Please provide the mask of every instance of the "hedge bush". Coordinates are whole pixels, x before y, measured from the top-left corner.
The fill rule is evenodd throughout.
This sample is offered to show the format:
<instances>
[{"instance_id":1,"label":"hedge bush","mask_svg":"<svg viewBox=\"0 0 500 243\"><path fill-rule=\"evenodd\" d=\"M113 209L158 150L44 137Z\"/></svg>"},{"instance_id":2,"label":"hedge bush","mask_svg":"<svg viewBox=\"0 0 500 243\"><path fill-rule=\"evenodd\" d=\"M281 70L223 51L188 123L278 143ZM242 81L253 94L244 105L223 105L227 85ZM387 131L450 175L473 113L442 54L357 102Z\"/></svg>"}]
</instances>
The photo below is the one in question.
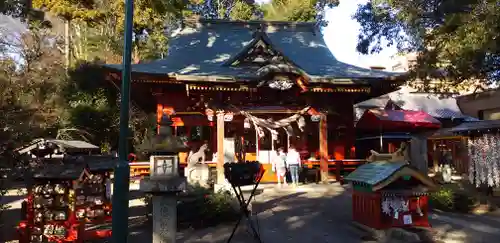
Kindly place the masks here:
<instances>
[{"instance_id":1,"label":"hedge bush","mask_svg":"<svg viewBox=\"0 0 500 243\"><path fill-rule=\"evenodd\" d=\"M464 191L459 189L443 186L438 191L431 194L429 200L430 198L430 207L437 209L444 211L453 212L464 212L462 213L470 212L478 202L476 198L468 194Z\"/></svg>"},{"instance_id":2,"label":"hedge bush","mask_svg":"<svg viewBox=\"0 0 500 243\"><path fill-rule=\"evenodd\" d=\"M181 228L199 228L215 226L216 225L227 222L231 222L237 220L239 216L239 212L233 206L234 198L228 191L215 192L202 189L197 189L180 198L178 206L178 226Z\"/></svg>"},{"instance_id":3,"label":"hedge bush","mask_svg":"<svg viewBox=\"0 0 500 243\"><path fill-rule=\"evenodd\" d=\"M233 206L236 200L228 191L213 192L213 190L207 189L200 187L195 187L186 192L179 195L177 210L178 228L181 229L192 228L196 229L199 228L216 226L216 225L229 222L233 222L240 217L239 211ZM148 209L150 215L152 212L151 196L149 194L145 199Z\"/></svg>"}]
</instances>

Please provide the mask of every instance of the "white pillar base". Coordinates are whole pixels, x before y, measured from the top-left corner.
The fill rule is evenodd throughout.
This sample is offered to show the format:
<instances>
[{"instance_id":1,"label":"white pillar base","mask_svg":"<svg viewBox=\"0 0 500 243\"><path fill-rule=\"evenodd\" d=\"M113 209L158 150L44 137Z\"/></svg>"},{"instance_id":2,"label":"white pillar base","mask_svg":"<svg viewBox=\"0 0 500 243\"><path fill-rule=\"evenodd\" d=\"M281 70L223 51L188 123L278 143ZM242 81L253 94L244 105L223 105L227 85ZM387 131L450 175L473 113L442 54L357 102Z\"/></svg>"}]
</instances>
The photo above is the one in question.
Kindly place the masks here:
<instances>
[{"instance_id":1,"label":"white pillar base","mask_svg":"<svg viewBox=\"0 0 500 243\"><path fill-rule=\"evenodd\" d=\"M226 180L225 179L223 183L218 183L214 184L214 191L215 193L224 191L228 191L229 192L233 195L234 195L234 192L232 188L230 183Z\"/></svg>"}]
</instances>

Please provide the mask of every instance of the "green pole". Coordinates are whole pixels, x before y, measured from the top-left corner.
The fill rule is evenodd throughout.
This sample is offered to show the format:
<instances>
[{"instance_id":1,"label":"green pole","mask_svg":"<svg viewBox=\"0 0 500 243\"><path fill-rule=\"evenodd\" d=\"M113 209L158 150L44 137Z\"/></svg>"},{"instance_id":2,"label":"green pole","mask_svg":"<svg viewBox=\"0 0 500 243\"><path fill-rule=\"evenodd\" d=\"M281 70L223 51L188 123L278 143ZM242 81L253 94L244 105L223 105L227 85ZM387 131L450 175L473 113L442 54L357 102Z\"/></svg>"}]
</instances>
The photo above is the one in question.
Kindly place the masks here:
<instances>
[{"instance_id":1,"label":"green pole","mask_svg":"<svg viewBox=\"0 0 500 243\"><path fill-rule=\"evenodd\" d=\"M131 81L131 58L132 44L133 22L133 0L126 0L124 44L122 76L120 114L119 143L119 158L114 171L114 183L112 205L113 205L112 220L112 243L128 243L128 219L129 197L129 192L130 170L127 156L128 152L129 122L130 85Z\"/></svg>"}]
</instances>

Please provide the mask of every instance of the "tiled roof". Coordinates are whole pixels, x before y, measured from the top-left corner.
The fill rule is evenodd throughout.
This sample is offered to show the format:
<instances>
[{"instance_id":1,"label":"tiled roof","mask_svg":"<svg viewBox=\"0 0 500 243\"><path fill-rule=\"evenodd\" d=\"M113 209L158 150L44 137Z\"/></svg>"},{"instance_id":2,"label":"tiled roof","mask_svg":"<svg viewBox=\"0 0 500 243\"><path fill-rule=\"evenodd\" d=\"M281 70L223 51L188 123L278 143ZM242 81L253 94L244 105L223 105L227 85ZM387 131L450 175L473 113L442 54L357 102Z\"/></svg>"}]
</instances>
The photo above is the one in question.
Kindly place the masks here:
<instances>
[{"instance_id":1,"label":"tiled roof","mask_svg":"<svg viewBox=\"0 0 500 243\"><path fill-rule=\"evenodd\" d=\"M401 169L408 164L405 162L395 162L380 161L364 164L359 167L345 178L346 181L353 182L363 183L367 184L371 186L377 185L378 183L382 182Z\"/></svg>"},{"instance_id":2,"label":"tiled roof","mask_svg":"<svg viewBox=\"0 0 500 243\"><path fill-rule=\"evenodd\" d=\"M482 131L490 129L500 129L500 120L481 120L483 121L467 122L463 123L451 129L452 132L457 133L471 131Z\"/></svg>"},{"instance_id":3,"label":"tiled roof","mask_svg":"<svg viewBox=\"0 0 500 243\"><path fill-rule=\"evenodd\" d=\"M388 94L359 103L354 106L357 110L365 108L373 108L375 107L384 108L390 100L405 110L423 111L436 118L445 119L450 119L454 118L463 119L466 121L477 121L477 119L463 114L458 106L456 99L453 97L441 97L437 94L427 93L413 93L407 88L402 88L401 90L395 91Z\"/></svg>"},{"instance_id":4,"label":"tiled roof","mask_svg":"<svg viewBox=\"0 0 500 243\"><path fill-rule=\"evenodd\" d=\"M440 129L435 132L430 136L428 137L432 138L436 138L443 137L453 136L455 134L452 132L452 128L444 128Z\"/></svg>"},{"instance_id":5,"label":"tiled roof","mask_svg":"<svg viewBox=\"0 0 500 243\"><path fill-rule=\"evenodd\" d=\"M84 170L84 165L80 164L71 164L57 165L51 164L53 165L47 165L36 172L33 176L36 179L52 179L69 180L73 180L78 179Z\"/></svg>"},{"instance_id":6,"label":"tiled roof","mask_svg":"<svg viewBox=\"0 0 500 243\"><path fill-rule=\"evenodd\" d=\"M84 141L78 140L46 140L46 142L51 142L56 144L62 147L67 148L86 149L99 149L99 147L97 146Z\"/></svg>"},{"instance_id":7,"label":"tiled roof","mask_svg":"<svg viewBox=\"0 0 500 243\"><path fill-rule=\"evenodd\" d=\"M19 154L23 154L33 150L34 149L43 144L44 145L48 143L51 143L61 147L64 148L82 149L93 150L99 149L99 147L97 146L84 141L78 140L67 140L45 139L35 139L30 143L22 147L16 149L16 150Z\"/></svg>"},{"instance_id":8,"label":"tiled roof","mask_svg":"<svg viewBox=\"0 0 500 243\"><path fill-rule=\"evenodd\" d=\"M251 79L256 77L256 70L250 68L225 65L227 61L239 54L247 45L253 41L255 31L260 27L273 48L283 55L314 81L340 79L350 79L357 80L361 79L386 78L401 74L362 68L338 61L327 47L320 32L316 30L313 23L270 22L258 21L243 22L237 21L209 20L200 20L196 27L186 27L175 34L169 41L169 53L166 58L148 63L136 64L132 65L132 72L167 75L181 79L181 75L198 76L214 76L231 79L235 78L242 79ZM121 69L121 65L107 65L112 68Z\"/></svg>"}]
</instances>

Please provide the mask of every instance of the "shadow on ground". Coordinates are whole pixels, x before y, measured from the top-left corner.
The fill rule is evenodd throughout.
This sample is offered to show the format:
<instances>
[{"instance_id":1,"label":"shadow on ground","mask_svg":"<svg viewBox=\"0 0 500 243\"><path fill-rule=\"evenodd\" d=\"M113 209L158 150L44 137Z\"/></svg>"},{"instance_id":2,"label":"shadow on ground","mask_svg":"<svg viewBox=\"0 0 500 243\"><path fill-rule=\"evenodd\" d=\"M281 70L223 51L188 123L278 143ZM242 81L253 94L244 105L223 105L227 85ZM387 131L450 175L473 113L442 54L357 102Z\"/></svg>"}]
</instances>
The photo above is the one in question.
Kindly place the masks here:
<instances>
[{"instance_id":1,"label":"shadow on ground","mask_svg":"<svg viewBox=\"0 0 500 243\"><path fill-rule=\"evenodd\" d=\"M497 242L500 237L500 217L495 217L469 214L449 213L441 213L437 212L430 215L430 222L436 234L436 238L443 241L455 242L482 243Z\"/></svg>"},{"instance_id":2,"label":"shadow on ground","mask_svg":"<svg viewBox=\"0 0 500 243\"><path fill-rule=\"evenodd\" d=\"M325 243L329 242L350 243L366 242L361 238L367 234L351 226L352 213L350 187L334 184L330 185L310 185L293 190L289 189L283 190L267 189L256 196L252 206L253 213L256 214L255 223L258 227L263 242L301 242ZM492 217L472 215L443 213L431 213L431 223L438 233L438 238L444 241L469 243L496 242L500 239L500 217ZM227 241L234 224L228 224L199 230L187 229L177 233L177 242L192 243L221 243ZM139 204L130 206L129 213L130 218L129 227L129 242L152 242L151 222L146 215L147 210L145 206ZM6 211L1 218L8 219L0 238L0 242L8 242L15 239L14 226L19 222L20 209ZM249 233L244 221L232 242L237 243L255 242ZM131 199L138 199L143 196L141 192L133 191L129 194ZM96 241L89 241L89 243L97 243L110 242L110 238Z\"/></svg>"},{"instance_id":3,"label":"shadow on ground","mask_svg":"<svg viewBox=\"0 0 500 243\"><path fill-rule=\"evenodd\" d=\"M256 214L255 221L263 242L328 242L351 243L364 242L360 239L364 234L350 225L351 217L350 194L345 188L333 183L333 185L321 185L321 191L315 191L313 186L305 192L300 188L296 191L290 190L265 192L257 195L251 209ZM234 224L228 224L199 230L183 230L177 233L177 242L192 243L221 243L227 241ZM151 222L149 221L143 224L130 226L129 233L130 242L152 242ZM254 242L244 220L232 242Z\"/></svg>"}]
</instances>

